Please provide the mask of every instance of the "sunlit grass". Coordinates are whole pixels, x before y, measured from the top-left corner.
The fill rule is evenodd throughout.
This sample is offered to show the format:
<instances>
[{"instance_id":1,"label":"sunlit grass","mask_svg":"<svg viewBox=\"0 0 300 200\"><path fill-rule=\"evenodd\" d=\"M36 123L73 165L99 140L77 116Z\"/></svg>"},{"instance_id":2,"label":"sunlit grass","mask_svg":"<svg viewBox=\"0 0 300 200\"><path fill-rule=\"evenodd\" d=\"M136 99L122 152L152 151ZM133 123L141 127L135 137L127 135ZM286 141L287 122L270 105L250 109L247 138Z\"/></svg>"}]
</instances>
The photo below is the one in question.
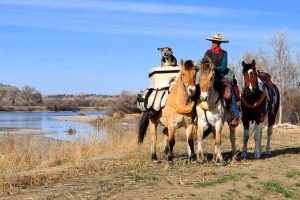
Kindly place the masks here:
<instances>
[{"instance_id":1,"label":"sunlit grass","mask_svg":"<svg viewBox=\"0 0 300 200\"><path fill-rule=\"evenodd\" d=\"M32 135L26 136L14 136L8 134L0 138L0 175L12 174L16 172L26 171L40 168L53 167L70 163L78 163L87 158L109 155L116 155L128 152L135 148L137 145L135 132L131 130L124 131L122 128L106 128L107 132L109 132L104 140L96 139L91 138L89 141L82 141L72 142L56 140L41 137L37 137ZM108 130L112 129L112 131Z\"/></svg>"}]
</instances>

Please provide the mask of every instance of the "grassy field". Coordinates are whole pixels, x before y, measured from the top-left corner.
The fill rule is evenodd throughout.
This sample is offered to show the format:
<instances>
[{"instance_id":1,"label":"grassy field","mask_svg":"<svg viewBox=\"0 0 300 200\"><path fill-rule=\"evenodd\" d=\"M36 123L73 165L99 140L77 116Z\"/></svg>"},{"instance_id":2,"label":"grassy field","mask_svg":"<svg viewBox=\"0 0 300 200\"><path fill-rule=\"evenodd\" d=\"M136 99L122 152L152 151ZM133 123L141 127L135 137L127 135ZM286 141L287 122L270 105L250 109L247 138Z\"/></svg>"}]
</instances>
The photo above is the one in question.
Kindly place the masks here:
<instances>
[{"instance_id":1,"label":"grassy field","mask_svg":"<svg viewBox=\"0 0 300 200\"><path fill-rule=\"evenodd\" d=\"M161 162L153 163L150 159L150 142L148 134L143 145L137 145L137 134L135 130L129 127L115 126L105 126L108 135L105 141L90 140L84 143L74 143L52 140L31 136L21 137L5 136L0 139L0 199L299 199L300 191L300 129L274 129L271 145L272 155L258 160L252 159L254 146L253 135L249 142L250 158L236 162L232 162L224 166L220 166L209 160L207 163L201 164L187 161L185 135L181 129L176 136L175 155L174 163L167 163L163 154L162 134L160 130L158 140L158 156ZM223 138L223 155L228 161L230 148L228 129L224 129ZM210 136L204 142L204 147L210 159L213 150L213 140ZM240 126L237 131L237 149L242 149L242 130ZM266 130L264 130L263 143L264 149L266 141Z\"/></svg>"}]
</instances>

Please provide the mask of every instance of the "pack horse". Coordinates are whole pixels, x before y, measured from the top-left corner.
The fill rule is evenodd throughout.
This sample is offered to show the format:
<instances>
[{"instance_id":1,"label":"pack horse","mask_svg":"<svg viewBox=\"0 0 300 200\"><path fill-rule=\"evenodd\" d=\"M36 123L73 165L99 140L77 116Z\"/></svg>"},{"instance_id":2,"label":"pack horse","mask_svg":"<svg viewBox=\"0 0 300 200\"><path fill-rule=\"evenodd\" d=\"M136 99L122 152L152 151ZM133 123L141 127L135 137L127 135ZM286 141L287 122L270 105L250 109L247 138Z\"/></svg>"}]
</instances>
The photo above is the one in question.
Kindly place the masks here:
<instances>
[{"instance_id":1,"label":"pack horse","mask_svg":"<svg viewBox=\"0 0 300 200\"><path fill-rule=\"evenodd\" d=\"M151 137L151 157L153 161L157 160L156 148L157 136L157 128L158 124L162 124L165 128L165 153L167 156L167 160L170 161L173 159L173 150L175 143L175 139L174 135L177 128L184 127L186 130L187 142L188 150L188 154L191 159L195 158L193 136L193 122L195 115L195 101L192 99L196 92L195 82L196 74L197 69L194 63L190 60L185 61L181 59L180 64L180 70L179 75L175 81L175 85L171 87L165 106L157 113L153 115L149 112L146 111L142 113L141 118L139 122L139 126L138 139L139 143L143 142L148 127L149 125Z\"/></svg>"}]
</instances>

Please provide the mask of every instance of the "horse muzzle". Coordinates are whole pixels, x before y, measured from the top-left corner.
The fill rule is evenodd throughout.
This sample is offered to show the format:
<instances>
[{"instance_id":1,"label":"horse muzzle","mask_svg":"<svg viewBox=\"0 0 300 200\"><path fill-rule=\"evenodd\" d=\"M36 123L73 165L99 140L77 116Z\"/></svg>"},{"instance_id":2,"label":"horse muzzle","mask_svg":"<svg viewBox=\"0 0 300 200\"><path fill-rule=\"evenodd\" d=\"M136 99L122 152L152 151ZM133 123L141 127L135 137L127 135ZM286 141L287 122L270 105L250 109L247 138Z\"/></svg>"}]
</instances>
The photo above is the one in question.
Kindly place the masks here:
<instances>
[{"instance_id":1,"label":"horse muzzle","mask_svg":"<svg viewBox=\"0 0 300 200\"><path fill-rule=\"evenodd\" d=\"M205 92L204 92L200 94L200 100L203 102L207 101L209 97L209 93Z\"/></svg>"},{"instance_id":2,"label":"horse muzzle","mask_svg":"<svg viewBox=\"0 0 300 200\"><path fill-rule=\"evenodd\" d=\"M189 96L189 97L193 97L196 93L196 87L194 86L188 86L187 88L187 92Z\"/></svg>"}]
</instances>

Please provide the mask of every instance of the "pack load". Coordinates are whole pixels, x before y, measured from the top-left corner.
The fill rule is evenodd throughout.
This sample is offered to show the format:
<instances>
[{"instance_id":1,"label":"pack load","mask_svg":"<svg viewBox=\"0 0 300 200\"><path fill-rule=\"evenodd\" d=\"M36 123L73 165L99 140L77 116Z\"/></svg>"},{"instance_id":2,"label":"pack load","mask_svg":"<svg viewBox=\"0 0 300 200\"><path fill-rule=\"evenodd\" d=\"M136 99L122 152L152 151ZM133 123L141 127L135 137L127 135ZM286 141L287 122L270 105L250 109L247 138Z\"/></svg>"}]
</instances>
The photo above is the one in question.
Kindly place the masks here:
<instances>
[{"instance_id":1,"label":"pack load","mask_svg":"<svg viewBox=\"0 0 300 200\"><path fill-rule=\"evenodd\" d=\"M165 105L169 91L170 86L173 84L178 76L180 69L180 67L155 67L150 70L148 74L149 76L149 88L148 88L140 93L138 95L136 103L138 109L143 112L148 111L150 111L156 113L160 111Z\"/></svg>"}]
</instances>

